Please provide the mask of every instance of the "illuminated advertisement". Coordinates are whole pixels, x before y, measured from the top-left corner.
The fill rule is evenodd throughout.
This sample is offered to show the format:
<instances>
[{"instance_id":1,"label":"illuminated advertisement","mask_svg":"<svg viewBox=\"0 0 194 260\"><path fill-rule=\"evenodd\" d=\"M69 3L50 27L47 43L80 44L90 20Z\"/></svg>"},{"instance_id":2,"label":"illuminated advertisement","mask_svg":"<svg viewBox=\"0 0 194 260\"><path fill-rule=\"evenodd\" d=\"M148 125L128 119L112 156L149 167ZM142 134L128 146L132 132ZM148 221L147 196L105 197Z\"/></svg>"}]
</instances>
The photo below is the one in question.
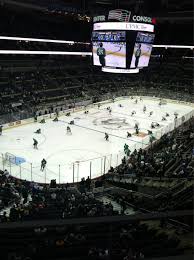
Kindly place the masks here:
<instances>
[{"instance_id":1,"label":"illuminated advertisement","mask_svg":"<svg viewBox=\"0 0 194 260\"><path fill-rule=\"evenodd\" d=\"M154 32L154 25L150 24L140 23L133 23L127 22L129 23L123 22L119 23L111 22L103 22L99 23L95 23L93 26L93 30L95 31L102 30L121 30L141 31Z\"/></svg>"}]
</instances>

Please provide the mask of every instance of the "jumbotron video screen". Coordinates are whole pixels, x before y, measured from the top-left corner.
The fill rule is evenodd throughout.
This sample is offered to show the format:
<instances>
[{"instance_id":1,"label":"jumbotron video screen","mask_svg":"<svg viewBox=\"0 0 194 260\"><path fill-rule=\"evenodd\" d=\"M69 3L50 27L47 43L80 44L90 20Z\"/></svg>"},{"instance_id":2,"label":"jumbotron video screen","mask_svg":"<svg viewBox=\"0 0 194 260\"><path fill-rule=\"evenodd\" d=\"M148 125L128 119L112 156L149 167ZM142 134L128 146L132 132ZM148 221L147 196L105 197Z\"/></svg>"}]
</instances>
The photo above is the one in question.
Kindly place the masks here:
<instances>
[{"instance_id":1,"label":"jumbotron video screen","mask_svg":"<svg viewBox=\"0 0 194 260\"><path fill-rule=\"evenodd\" d=\"M93 32L92 38L93 52L93 64L97 66L106 66L122 68L126 68L126 33L124 32Z\"/></svg>"},{"instance_id":2,"label":"jumbotron video screen","mask_svg":"<svg viewBox=\"0 0 194 260\"><path fill-rule=\"evenodd\" d=\"M133 71L138 71L143 68L148 66L150 59L155 36L154 31L154 27L152 18L148 17L144 17L133 15L129 12L124 12L120 10L113 10L108 13L112 16L102 16L94 17L94 23L92 35L91 39L93 48L92 55L93 53L93 65L97 66L101 66L103 71L107 68L110 72L110 68L130 70ZM118 17L118 14L124 14ZM127 13L127 19L125 18Z\"/></svg>"},{"instance_id":3,"label":"jumbotron video screen","mask_svg":"<svg viewBox=\"0 0 194 260\"><path fill-rule=\"evenodd\" d=\"M150 58L152 49L152 43L153 45L155 35L153 34L138 32L137 35L132 58L130 67L133 68L138 68L147 67L149 63Z\"/></svg>"}]
</instances>

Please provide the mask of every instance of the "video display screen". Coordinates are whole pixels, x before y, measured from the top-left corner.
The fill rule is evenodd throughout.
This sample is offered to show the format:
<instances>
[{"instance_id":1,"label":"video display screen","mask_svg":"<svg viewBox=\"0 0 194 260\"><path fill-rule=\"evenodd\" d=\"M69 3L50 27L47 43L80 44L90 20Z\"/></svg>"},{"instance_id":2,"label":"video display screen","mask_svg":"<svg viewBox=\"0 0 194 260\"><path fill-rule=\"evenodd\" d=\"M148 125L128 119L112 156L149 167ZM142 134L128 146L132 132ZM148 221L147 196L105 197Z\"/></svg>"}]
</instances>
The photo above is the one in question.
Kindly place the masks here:
<instances>
[{"instance_id":1,"label":"video display screen","mask_svg":"<svg viewBox=\"0 0 194 260\"><path fill-rule=\"evenodd\" d=\"M143 43L153 44L154 42L155 35L153 34L141 32L139 32L137 33L136 42Z\"/></svg>"},{"instance_id":2,"label":"video display screen","mask_svg":"<svg viewBox=\"0 0 194 260\"><path fill-rule=\"evenodd\" d=\"M149 63L150 58L152 49L152 44L139 43L135 43L135 46L133 52L130 68L138 68L147 67Z\"/></svg>"},{"instance_id":3,"label":"video display screen","mask_svg":"<svg viewBox=\"0 0 194 260\"><path fill-rule=\"evenodd\" d=\"M122 68L126 68L126 42L93 42L93 64L97 66L105 66Z\"/></svg>"},{"instance_id":4,"label":"video display screen","mask_svg":"<svg viewBox=\"0 0 194 260\"><path fill-rule=\"evenodd\" d=\"M116 32L112 31L113 32L108 31L106 32L93 32L92 35L92 41L99 41L103 42L103 41L107 42L108 41L112 42L116 41L118 42L122 41L126 41L126 32L124 31L114 31Z\"/></svg>"}]
</instances>

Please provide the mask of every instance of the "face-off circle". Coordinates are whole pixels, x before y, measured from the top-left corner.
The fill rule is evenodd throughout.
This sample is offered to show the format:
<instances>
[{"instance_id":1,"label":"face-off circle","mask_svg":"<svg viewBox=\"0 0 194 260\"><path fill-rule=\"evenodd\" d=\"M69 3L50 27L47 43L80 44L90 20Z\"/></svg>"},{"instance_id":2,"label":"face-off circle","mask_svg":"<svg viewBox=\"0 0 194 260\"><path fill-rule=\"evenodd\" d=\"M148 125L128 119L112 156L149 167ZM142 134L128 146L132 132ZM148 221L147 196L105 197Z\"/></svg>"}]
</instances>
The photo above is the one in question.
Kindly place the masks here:
<instances>
[{"instance_id":1,"label":"face-off circle","mask_svg":"<svg viewBox=\"0 0 194 260\"><path fill-rule=\"evenodd\" d=\"M104 117L96 119L93 121L94 126L95 125L102 125L105 129L118 130L128 130L133 128L133 127L128 121L127 123L127 119L123 117L124 118L120 117L109 118L107 117Z\"/></svg>"}]
</instances>

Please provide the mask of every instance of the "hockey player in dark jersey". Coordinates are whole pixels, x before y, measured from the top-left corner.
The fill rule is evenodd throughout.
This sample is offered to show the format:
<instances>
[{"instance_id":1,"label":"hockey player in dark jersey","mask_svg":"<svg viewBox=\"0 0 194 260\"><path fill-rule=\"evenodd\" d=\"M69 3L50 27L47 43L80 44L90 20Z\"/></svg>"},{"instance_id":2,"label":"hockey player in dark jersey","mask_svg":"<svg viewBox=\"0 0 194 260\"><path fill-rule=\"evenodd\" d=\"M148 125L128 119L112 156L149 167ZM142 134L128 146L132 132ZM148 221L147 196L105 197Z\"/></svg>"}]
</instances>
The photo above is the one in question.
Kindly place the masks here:
<instances>
[{"instance_id":1,"label":"hockey player in dark jersey","mask_svg":"<svg viewBox=\"0 0 194 260\"><path fill-rule=\"evenodd\" d=\"M131 136L133 135L129 132L127 132L127 138L133 137Z\"/></svg>"},{"instance_id":2,"label":"hockey player in dark jersey","mask_svg":"<svg viewBox=\"0 0 194 260\"><path fill-rule=\"evenodd\" d=\"M41 162L41 166L40 170L43 171L44 171L45 167L47 163L47 162L44 158Z\"/></svg>"},{"instance_id":3,"label":"hockey player in dark jersey","mask_svg":"<svg viewBox=\"0 0 194 260\"><path fill-rule=\"evenodd\" d=\"M105 132L105 137L104 137L106 141L109 141L109 135L106 133Z\"/></svg>"},{"instance_id":4,"label":"hockey player in dark jersey","mask_svg":"<svg viewBox=\"0 0 194 260\"><path fill-rule=\"evenodd\" d=\"M67 134L71 135L72 134L71 129L68 125L66 130L67 132Z\"/></svg>"},{"instance_id":5,"label":"hockey player in dark jersey","mask_svg":"<svg viewBox=\"0 0 194 260\"><path fill-rule=\"evenodd\" d=\"M144 114L146 111L146 106L144 105L143 110Z\"/></svg>"},{"instance_id":6,"label":"hockey player in dark jersey","mask_svg":"<svg viewBox=\"0 0 194 260\"><path fill-rule=\"evenodd\" d=\"M132 111L131 114L132 117L135 113L136 115L136 111Z\"/></svg>"},{"instance_id":7,"label":"hockey player in dark jersey","mask_svg":"<svg viewBox=\"0 0 194 260\"><path fill-rule=\"evenodd\" d=\"M33 133L40 134L41 134L41 129L40 128L38 129Z\"/></svg>"},{"instance_id":8,"label":"hockey player in dark jersey","mask_svg":"<svg viewBox=\"0 0 194 260\"><path fill-rule=\"evenodd\" d=\"M53 120L53 122L58 122L59 121L57 115Z\"/></svg>"},{"instance_id":9,"label":"hockey player in dark jersey","mask_svg":"<svg viewBox=\"0 0 194 260\"><path fill-rule=\"evenodd\" d=\"M44 118L39 122L43 124L43 123L47 123L46 122Z\"/></svg>"},{"instance_id":10,"label":"hockey player in dark jersey","mask_svg":"<svg viewBox=\"0 0 194 260\"><path fill-rule=\"evenodd\" d=\"M139 67L138 66L139 61L141 54L141 44L139 44L137 49L135 53L135 68Z\"/></svg>"},{"instance_id":11,"label":"hockey player in dark jersey","mask_svg":"<svg viewBox=\"0 0 194 260\"><path fill-rule=\"evenodd\" d=\"M153 112L152 110L149 114L149 117L152 116Z\"/></svg>"},{"instance_id":12,"label":"hockey player in dark jersey","mask_svg":"<svg viewBox=\"0 0 194 260\"><path fill-rule=\"evenodd\" d=\"M38 149L38 142L34 137L33 139L33 145L34 149Z\"/></svg>"},{"instance_id":13,"label":"hockey player in dark jersey","mask_svg":"<svg viewBox=\"0 0 194 260\"><path fill-rule=\"evenodd\" d=\"M105 48L103 48L103 43L100 43L99 47L97 49L97 56L99 57L99 61L103 68L105 66L105 62L106 52Z\"/></svg>"}]
</instances>

